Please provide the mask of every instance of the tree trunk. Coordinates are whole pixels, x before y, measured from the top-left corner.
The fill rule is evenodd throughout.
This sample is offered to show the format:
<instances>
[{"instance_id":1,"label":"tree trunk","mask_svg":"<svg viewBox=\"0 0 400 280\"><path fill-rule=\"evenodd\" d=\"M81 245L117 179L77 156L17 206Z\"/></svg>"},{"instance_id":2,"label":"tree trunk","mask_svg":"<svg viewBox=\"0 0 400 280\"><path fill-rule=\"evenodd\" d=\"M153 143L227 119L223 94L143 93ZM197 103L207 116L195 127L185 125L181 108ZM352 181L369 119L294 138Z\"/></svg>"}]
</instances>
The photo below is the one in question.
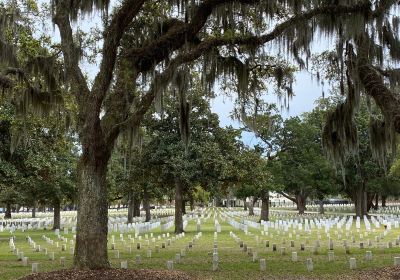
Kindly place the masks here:
<instances>
[{"instance_id":1,"label":"tree trunk","mask_svg":"<svg viewBox=\"0 0 400 280\"><path fill-rule=\"evenodd\" d=\"M362 183L355 191L355 198L354 200L356 212L356 216L362 218L367 214L367 201L365 189Z\"/></svg>"},{"instance_id":2,"label":"tree trunk","mask_svg":"<svg viewBox=\"0 0 400 280\"><path fill-rule=\"evenodd\" d=\"M366 191L364 190L366 189L364 186L363 199L363 213L364 215L368 215L368 196Z\"/></svg>"},{"instance_id":3,"label":"tree trunk","mask_svg":"<svg viewBox=\"0 0 400 280\"><path fill-rule=\"evenodd\" d=\"M194 199L192 195L190 198L190 211L194 211Z\"/></svg>"},{"instance_id":4,"label":"tree trunk","mask_svg":"<svg viewBox=\"0 0 400 280\"><path fill-rule=\"evenodd\" d=\"M221 207L222 205L222 201L220 197L216 197L216 207Z\"/></svg>"},{"instance_id":5,"label":"tree trunk","mask_svg":"<svg viewBox=\"0 0 400 280\"><path fill-rule=\"evenodd\" d=\"M145 189L143 195L143 206L145 210L145 221L148 222L151 220L150 206L149 195L148 191L149 190Z\"/></svg>"},{"instance_id":6,"label":"tree trunk","mask_svg":"<svg viewBox=\"0 0 400 280\"><path fill-rule=\"evenodd\" d=\"M269 195L268 193L264 195L261 200L262 201L261 210L261 215L260 220L263 221L269 221Z\"/></svg>"},{"instance_id":7,"label":"tree trunk","mask_svg":"<svg viewBox=\"0 0 400 280\"><path fill-rule=\"evenodd\" d=\"M248 209L247 202L246 201L246 197L244 200L244 209L242 210L247 211Z\"/></svg>"},{"instance_id":8,"label":"tree trunk","mask_svg":"<svg viewBox=\"0 0 400 280\"><path fill-rule=\"evenodd\" d=\"M6 203L6 210L4 218L6 219L10 219L12 218L11 203Z\"/></svg>"},{"instance_id":9,"label":"tree trunk","mask_svg":"<svg viewBox=\"0 0 400 280\"><path fill-rule=\"evenodd\" d=\"M382 207L386 207L386 203L387 197L386 195L383 195L381 196L382 200L382 204L381 202Z\"/></svg>"},{"instance_id":10,"label":"tree trunk","mask_svg":"<svg viewBox=\"0 0 400 280\"><path fill-rule=\"evenodd\" d=\"M299 214L304 214L306 210L306 197L301 195L297 195L296 197L297 207Z\"/></svg>"},{"instance_id":11,"label":"tree trunk","mask_svg":"<svg viewBox=\"0 0 400 280\"><path fill-rule=\"evenodd\" d=\"M133 192L129 192L128 197L128 213L127 224L129 224L133 223L134 211L134 197Z\"/></svg>"},{"instance_id":12,"label":"tree trunk","mask_svg":"<svg viewBox=\"0 0 400 280\"><path fill-rule=\"evenodd\" d=\"M186 213L186 200L184 199L182 199L182 214L185 215Z\"/></svg>"},{"instance_id":13,"label":"tree trunk","mask_svg":"<svg viewBox=\"0 0 400 280\"><path fill-rule=\"evenodd\" d=\"M249 214L249 216L254 216L254 209L255 199L253 198L251 199L250 200L248 204Z\"/></svg>"},{"instance_id":14,"label":"tree trunk","mask_svg":"<svg viewBox=\"0 0 400 280\"><path fill-rule=\"evenodd\" d=\"M183 227L183 213L182 209L183 203L182 204L183 198L183 193L182 195L183 190L182 183L180 179L179 178L175 178L175 233L178 234L184 232Z\"/></svg>"},{"instance_id":15,"label":"tree trunk","mask_svg":"<svg viewBox=\"0 0 400 280\"><path fill-rule=\"evenodd\" d=\"M377 211L379 207L379 195L377 192L375 196L375 201L374 210L376 210Z\"/></svg>"},{"instance_id":16,"label":"tree trunk","mask_svg":"<svg viewBox=\"0 0 400 280\"><path fill-rule=\"evenodd\" d=\"M36 210L37 204L36 200L33 201L32 214L32 218L36 218Z\"/></svg>"},{"instance_id":17,"label":"tree trunk","mask_svg":"<svg viewBox=\"0 0 400 280\"><path fill-rule=\"evenodd\" d=\"M140 217L141 213L140 208L140 198L138 194L134 194L134 217Z\"/></svg>"},{"instance_id":18,"label":"tree trunk","mask_svg":"<svg viewBox=\"0 0 400 280\"><path fill-rule=\"evenodd\" d=\"M376 195L371 193L367 193L367 207L366 212L368 213L370 210L371 209L374 207L374 202L373 202Z\"/></svg>"},{"instance_id":19,"label":"tree trunk","mask_svg":"<svg viewBox=\"0 0 400 280\"><path fill-rule=\"evenodd\" d=\"M53 202L53 230L58 229L60 229L60 218L61 204L59 199L57 197Z\"/></svg>"},{"instance_id":20,"label":"tree trunk","mask_svg":"<svg viewBox=\"0 0 400 280\"><path fill-rule=\"evenodd\" d=\"M323 215L324 213L325 215L324 207L324 203L323 199L320 199L319 202L319 214Z\"/></svg>"},{"instance_id":21,"label":"tree trunk","mask_svg":"<svg viewBox=\"0 0 400 280\"><path fill-rule=\"evenodd\" d=\"M79 192L78 201L77 224L77 230L74 260L75 267L93 269L108 268L110 265L108 261L107 246L108 222L108 201L106 180L107 166L107 159L101 158L98 153L96 158L84 153L81 158L78 167L79 172L78 183Z\"/></svg>"}]
</instances>

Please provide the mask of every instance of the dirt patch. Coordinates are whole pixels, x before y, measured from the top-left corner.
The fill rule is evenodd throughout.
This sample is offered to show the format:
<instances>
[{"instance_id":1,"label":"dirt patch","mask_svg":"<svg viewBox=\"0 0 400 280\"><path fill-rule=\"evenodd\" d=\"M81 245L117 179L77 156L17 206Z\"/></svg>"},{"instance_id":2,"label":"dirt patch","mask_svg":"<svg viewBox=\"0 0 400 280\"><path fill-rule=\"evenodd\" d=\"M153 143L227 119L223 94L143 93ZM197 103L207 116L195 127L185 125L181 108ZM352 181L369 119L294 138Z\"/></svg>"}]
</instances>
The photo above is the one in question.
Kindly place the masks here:
<instances>
[{"instance_id":1,"label":"dirt patch","mask_svg":"<svg viewBox=\"0 0 400 280\"><path fill-rule=\"evenodd\" d=\"M260 279L277 280L322 280L320 279L329 280L400 280L400 267L391 266L391 267L378 268L374 269L358 270L349 272L349 273L338 275L322 275L316 276L311 273L307 276L308 275L298 276L278 276L270 275L261 277Z\"/></svg>"},{"instance_id":2,"label":"dirt patch","mask_svg":"<svg viewBox=\"0 0 400 280\"><path fill-rule=\"evenodd\" d=\"M190 276L183 272L177 271L159 270L143 269L139 270L129 269L110 269L106 270L62 270L42 273L31 274L21 278L18 280L104 280L165 280L178 280L201 279L213 279L205 277L203 278L196 275ZM317 277L312 275L312 273L308 276L283 276L265 275L259 279L294 280L318 280L322 279L341 280L400 280L400 267L391 267L388 267L373 269L354 271L348 274L332 276L327 275L325 276L321 275Z\"/></svg>"},{"instance_id":3,"label":"dirt patch","mask_svg":"<svg viewBox=\"0 0 400 280\"><path fill-rule=\"evenodd\" d=\"M109 269L105 270L64 270L54 271L42 273L37 273L22 277L20 280L94 280L137 280L180 280L186 280L191 279L187 274L178 271L158 270L143 269L139 270L127 269Z\"/></svg>"},{"instance_id":4,"label":"dirt patch","mask_svg":"<svg viewBox=\"0 0 400 280\"><path fill-rule=\"evenodd\" d=\"M397 267L391 266L392 267L388 267L373 269L361 270L356 272L352 275L344 275L340 277L336 278L338 279L359 280L377 280L375 279L384 280L399 280L400 278L400 268L398 265Z\"/></svg>"}]
</instances>

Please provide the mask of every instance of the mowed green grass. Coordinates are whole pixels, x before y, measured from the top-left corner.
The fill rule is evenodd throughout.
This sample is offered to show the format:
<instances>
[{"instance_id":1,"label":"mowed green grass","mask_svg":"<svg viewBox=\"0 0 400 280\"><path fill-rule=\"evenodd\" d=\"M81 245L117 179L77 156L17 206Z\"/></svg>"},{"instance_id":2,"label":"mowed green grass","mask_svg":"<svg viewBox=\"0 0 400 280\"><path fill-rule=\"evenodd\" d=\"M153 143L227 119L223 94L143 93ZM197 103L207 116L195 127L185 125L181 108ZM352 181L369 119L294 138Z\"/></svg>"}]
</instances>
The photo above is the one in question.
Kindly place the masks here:
<instances>
[{"instance_id":1,"label":"mowed green grass","mask_svg":"<svg viewBox=\"0 0 400 280\"><path fill-rule=\"evenodd\" d=\"M367 235L362 229L359 234L353 225L352 231L355 238L355 243L351 242L351 235L347 236L343 233L340 241L335 237L336 226L329 231L334 243L335 262L328 262L328 240L323 230L313 230L311 234L298 231L294 235L292 228L286 233L269 229L269 236L262 236L260 231L249 227L250 234L246 235L243 231L237 230L217 216L223 230L217 237L219 260L219 271L212 272L212 256L214 240L214 209L210 218L201 222L202 237L196 241L193 247L186 252L186 256L181 258L181 263L174 263L174 269L181 270L198 279L259 279L267 276L284 277L308 276L320 279L329 278L339 274L355 272L349 269L349 258L353 257L357 259L357 269L363 269L393 265L393 258L400 255L400 248L396 246L394 241L400 234L400 229L394 229L379 243L386 244L388 240L393 242L393 248L387 249L376 248L375 236L383 232L383 227L375 232ZM57 239L53 231L31 231L23 233L19 231L14 233L16 246L29 260L28 267L23 267L21 262L10 250L7 239L12 235L8 232L0 233L0 279L16 279L31 272L31 262L39 262L39 272L61 269L59 260L61 256L66 257L66 268L72 268L72 258L70 241L74 235L71 233L64 235L61 229L61 235L68 238L67 251L61 252L62 241ZM152 234L156 239L156 243L152 244L149 232L149 247L152 251L152 258L147 258L147 247L145 243L145 234L142 234L142 240L135 239L135 243L131 244L128 238L128 234L135 235L131 233L124 233L125 244L120 241L119 232L111 232L109 236L109 259L113 267L120 267L121 261L128 260L129 268L141 268L166 269L166 261L175 259L175 255L188 245L196 234L196 220L191 220L187 226L185 236L164 249L160 248L162 242L166 242L167 238L158 241L157 236L165 232L155 229ZM230 230L234 233L258 254L258 258L266 258L267 272L259 272L259 261L253 262L251 256L244 252L230 235ZM51 261L43 252L33 252L26 239L27 234L42 248L47 248L48 252L55 252L55 261ZM318 238L318 231L321 236L319 251L317 255L312 254L311 247ZM111 250L111 235L115 235L116 248L121 253L118 260L115 255L115 251ZM314 264L314 272L308 272L306 268L306 259L312 257ZM42 239L42 235L49 237L61 245L58 249L55 244L51 245ZM342 239L346 239L350 247L350 254L346 254L342 244ZM364 260L366 251L373 251L373 261L369 262ZM365 249L359 249L360 233L364 234ZM298 255L298 262L292 263L291 256L291 251L296 251ZM300 251L300 244L305 243L306 237L310 241L305 251ZM135 255L141 255L141 264L135 264ZM286 247L286 255L280 255L280 247ZM278 248L277 252L272 252L272 246L275 242ZM261 240L269 240L270 244L268 249ZM371 249L366 245L369 238L373 243ZM295 248L290 248L290 240L295 240ZM136 245L140 241L143 249L137 250ZM159 245L160 249L159 253L155 252L154 245ZM132 254L128 252L128 246L132 246ZM170 233L170 239L174 236L172 227ZM292 233L293 237L289 239L289 233ZM260 242L255 242L258 235ZM300 235L297 241L296 234Z\"/></svg>"}]
</instances>

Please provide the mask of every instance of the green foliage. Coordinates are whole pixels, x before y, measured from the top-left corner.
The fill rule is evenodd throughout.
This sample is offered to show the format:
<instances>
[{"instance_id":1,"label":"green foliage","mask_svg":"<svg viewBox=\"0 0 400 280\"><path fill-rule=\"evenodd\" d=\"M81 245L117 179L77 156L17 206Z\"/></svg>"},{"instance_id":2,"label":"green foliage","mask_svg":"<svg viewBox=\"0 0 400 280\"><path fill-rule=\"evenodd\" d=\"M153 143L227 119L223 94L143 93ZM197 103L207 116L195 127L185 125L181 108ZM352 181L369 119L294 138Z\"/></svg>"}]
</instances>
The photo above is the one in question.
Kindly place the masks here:
<instances>
[{"instance_id":1,"label":"green foliage","mask_svg":"<svg viewBox=\"0 0 400 280\"><path fill-rule=\"evenodd\" d=\"M312 113L300 118L291 118L285 121L281 130L277 137L277 142L280 148L278 155L278 159L272 163L276 176L277 183L282 187L282 191L294 196L301 195L305 197L323 197L329 194L333 194L337 192L337 186L335 183L335 176L334 171L330 163L325 159L321 145L321 128L316 125Z\"/></svg>"},{"instance_id":2,"label":"green foliage","mask_svg":"<svg viewBox=\"0 0 400 280\"><path fill-rule=\"evenodd\" d=\"M77 152L73 137L72 135L66 135L64 125L60 123L57 118L40 119L31 114L28 119L22 122L16 117L14 108L8 102L3 102L0 106L0 113L1 117L0 126L0 136L2 140L0 146L0 197L1 202L7 203L31 206L39 200L44 204L51 205L54 199L63 199L74 200L76 191L76 173L75 168L77 157ZM11 134L13 130L22 130L22 125L27 134L11 154L12 137Z\"/></svg>"}]
</instances>

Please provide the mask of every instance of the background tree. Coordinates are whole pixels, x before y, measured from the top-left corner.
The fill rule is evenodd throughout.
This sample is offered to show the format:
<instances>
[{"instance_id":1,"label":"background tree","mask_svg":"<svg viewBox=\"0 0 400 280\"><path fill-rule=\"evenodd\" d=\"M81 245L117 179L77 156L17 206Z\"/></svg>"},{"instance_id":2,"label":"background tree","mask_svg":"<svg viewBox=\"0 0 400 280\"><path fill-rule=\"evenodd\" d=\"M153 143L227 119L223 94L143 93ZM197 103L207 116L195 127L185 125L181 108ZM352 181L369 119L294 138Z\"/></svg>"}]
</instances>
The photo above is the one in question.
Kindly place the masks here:
<instances>
[{"instance_id":1,"label":"background tree","mask_svg":"<svg viewBox=\"0 0 400 280\"><path fill-rule=\"evenodd\" d=\"M275 181L283 188L279 191L282 195L295 203L300 214L304 214L306 207L306 202L308 198L313 197L323 198L335 185L334 179L335 175L331 166L324 156L321 143L321 130L310 122L306 117L303 119L296 117L285 120L281 132L277 135L277 140L280 150L276 156L280 159L273 162L273 167L275 171L274 175Z\"/></svg>"}]
</instances>

